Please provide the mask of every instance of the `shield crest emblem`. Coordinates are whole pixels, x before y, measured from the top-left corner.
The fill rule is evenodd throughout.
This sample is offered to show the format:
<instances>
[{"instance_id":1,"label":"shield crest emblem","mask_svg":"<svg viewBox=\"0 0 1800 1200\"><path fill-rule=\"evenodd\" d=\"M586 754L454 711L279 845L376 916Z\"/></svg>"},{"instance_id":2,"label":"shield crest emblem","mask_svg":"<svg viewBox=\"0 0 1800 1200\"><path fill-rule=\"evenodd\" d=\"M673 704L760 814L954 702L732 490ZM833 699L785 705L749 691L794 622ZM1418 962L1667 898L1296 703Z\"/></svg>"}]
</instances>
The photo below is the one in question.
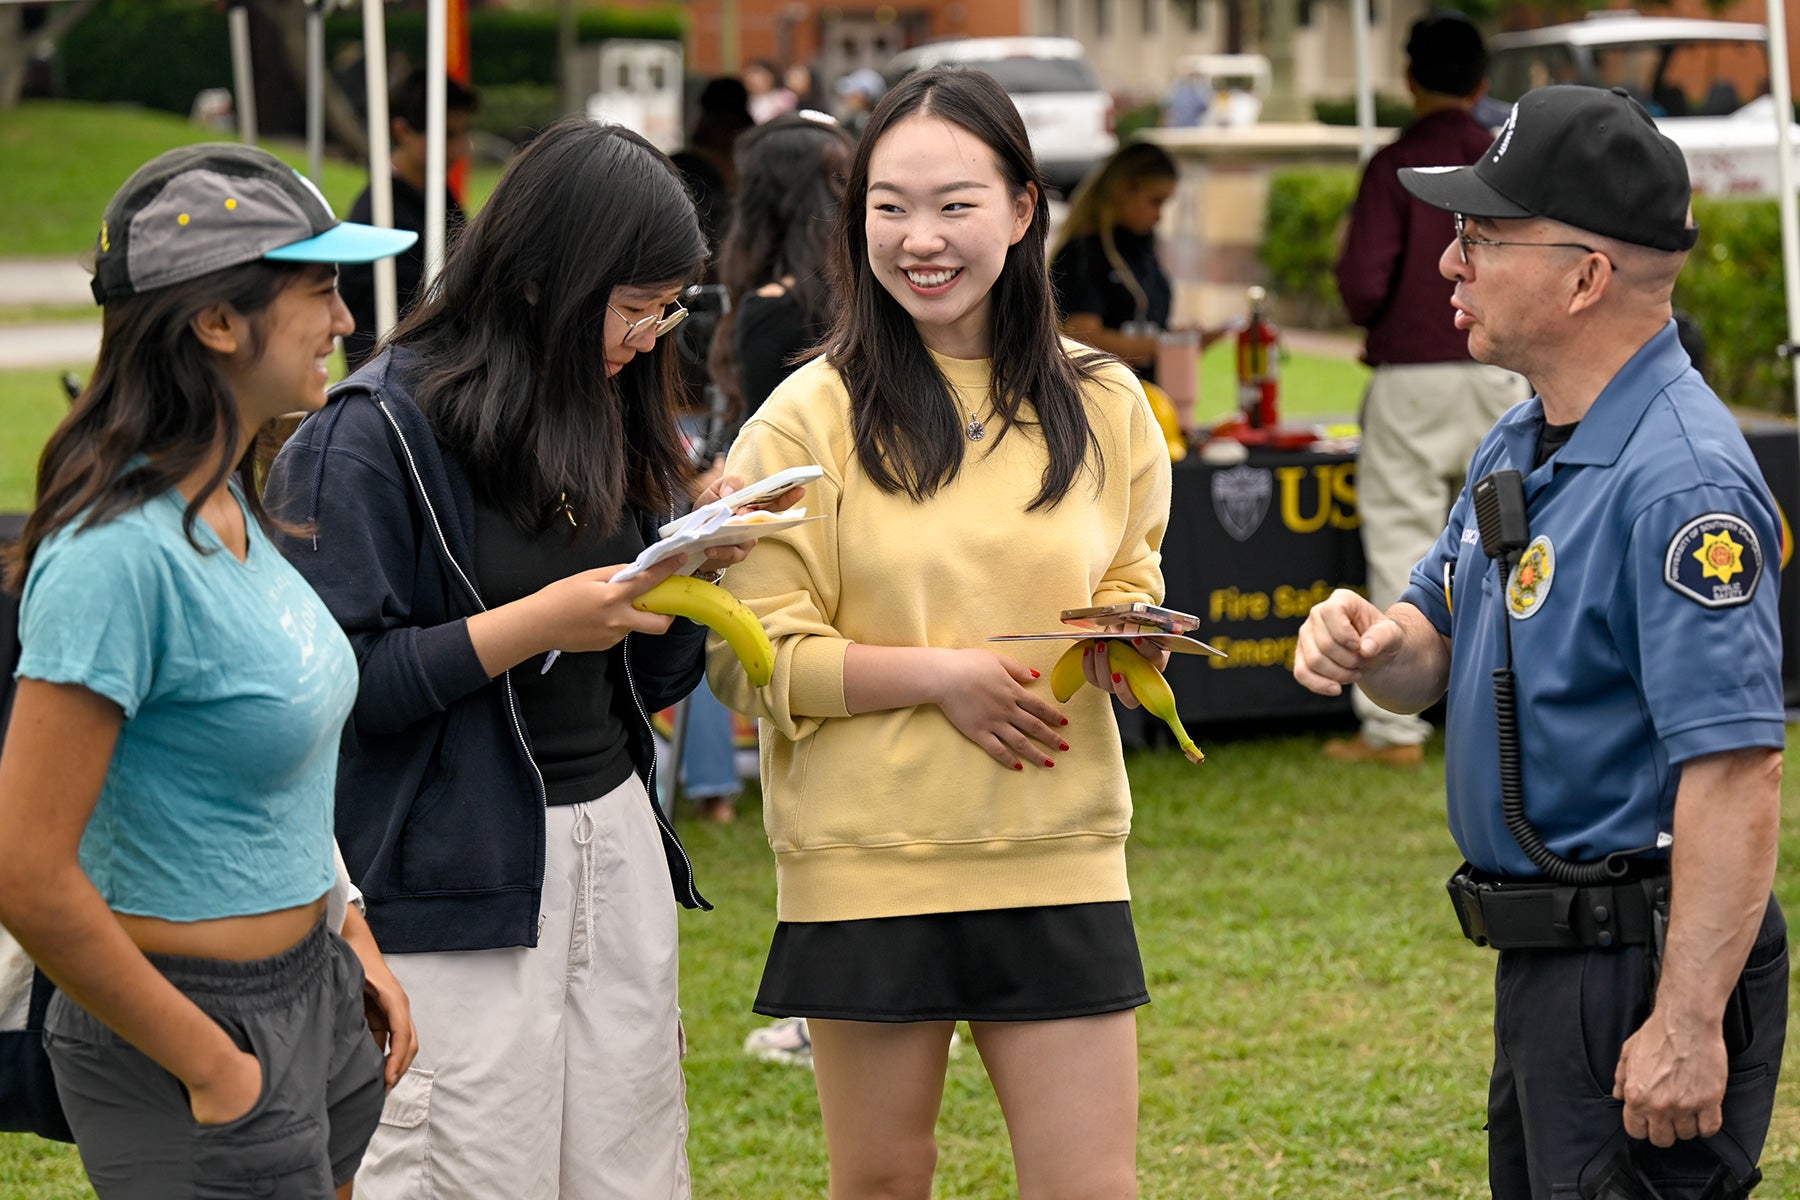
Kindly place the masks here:
<instances>
[{"instance_id":1,"label":"shield crest emblem","mask_svg":"<svg viewBox=\"0 0 1800 1200\"><path fill-rule=\"evenodd\" d=\"M1273 490L1271 472L1267 469L1241 465L1215 472L1210 483L1214 511L1222 527L1237 541L1245 542L1257 531L1267 514Z\"/></svg>"}]
</instances>

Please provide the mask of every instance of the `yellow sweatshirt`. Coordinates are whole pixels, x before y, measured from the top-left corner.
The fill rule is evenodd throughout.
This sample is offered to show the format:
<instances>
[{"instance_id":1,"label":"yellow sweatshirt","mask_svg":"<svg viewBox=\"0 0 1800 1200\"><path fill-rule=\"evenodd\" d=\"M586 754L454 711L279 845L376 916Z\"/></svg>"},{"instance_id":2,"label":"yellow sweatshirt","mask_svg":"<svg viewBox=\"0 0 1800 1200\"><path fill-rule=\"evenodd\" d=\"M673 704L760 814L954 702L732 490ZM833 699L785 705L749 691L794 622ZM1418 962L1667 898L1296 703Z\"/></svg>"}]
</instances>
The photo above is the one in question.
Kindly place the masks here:
<instances>
[{"instance_id":1,"label":"yellow sweatshirt","mask_svg":"<svg viewBox=\"0 0 1800 1200\"><path fill-rule=\"evenodd\" d=\"M923 503L875 487L854 454L848 397L837 373L821 358L798 369L745 425L728 457L727 472L752 480L791 466L817 462L825 471L801 503L821 520L764 540L724 581L764 622L777 653L773 681L753 690L727 648L711 640L708 677L725 704L761 718L761 768L766 832L777 857L780 920L802 922L1129 899L1124 854L1132 807L1110 697L1089 687L1063 706L1070 752L1051 752L1055 767L1005 768L960 733L935 704L851 716L846 710L843 671L848 644L989 649L1039 670L1046 699L1051 666L1068 642L986 643L991 634L1058 630L1066 607L1163 598L1160 551L1171 499L1167 448L1136 378L1113 363L1083 392L1104 459L1104 478L1087 469L1055 508L1028 513L1048 456L1034 428L1015 427L1002 439L988 403L989 363L934 357L965 407L988 423L987 439L967 445L959 476Z\"/></svg>"}]
</instances>

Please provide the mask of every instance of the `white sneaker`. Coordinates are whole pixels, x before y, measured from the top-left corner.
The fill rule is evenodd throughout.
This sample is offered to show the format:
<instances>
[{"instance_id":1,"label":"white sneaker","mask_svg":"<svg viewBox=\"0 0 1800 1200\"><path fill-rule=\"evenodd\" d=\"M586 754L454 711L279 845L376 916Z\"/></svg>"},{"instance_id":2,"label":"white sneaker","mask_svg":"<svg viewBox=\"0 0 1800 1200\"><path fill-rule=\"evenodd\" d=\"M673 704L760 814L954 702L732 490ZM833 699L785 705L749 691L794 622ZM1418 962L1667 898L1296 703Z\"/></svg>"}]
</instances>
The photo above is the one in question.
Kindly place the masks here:
<instances>
[{"instance_id":1,"label":"white sneaker","mask_svg":"<svg viewBox=\"0 0 1800 1200\"><path fill-rule=\"evenodd\" d=\"M805 1018L790 1017L780 1019L750 1032L744 1042L744 1052L761 1061L808 1067L812 1067L812 1046Z\"/></svg>"},{"instance_id":2,"label":"white sneaker","mask_svg":"<svg viewBox=\"0 0 1800 1200\"><path fill-rule=\"evenodd\" d=\"M797 1066L812 1066L812 1046L806 1018L790 1017L780 1019L750 1032L744 1042L744 1051L758 1060ZM958 1057L961 1048L959 1036L954 1026L948 1047L949 1057Z\"/></svg>"}]
</instances>

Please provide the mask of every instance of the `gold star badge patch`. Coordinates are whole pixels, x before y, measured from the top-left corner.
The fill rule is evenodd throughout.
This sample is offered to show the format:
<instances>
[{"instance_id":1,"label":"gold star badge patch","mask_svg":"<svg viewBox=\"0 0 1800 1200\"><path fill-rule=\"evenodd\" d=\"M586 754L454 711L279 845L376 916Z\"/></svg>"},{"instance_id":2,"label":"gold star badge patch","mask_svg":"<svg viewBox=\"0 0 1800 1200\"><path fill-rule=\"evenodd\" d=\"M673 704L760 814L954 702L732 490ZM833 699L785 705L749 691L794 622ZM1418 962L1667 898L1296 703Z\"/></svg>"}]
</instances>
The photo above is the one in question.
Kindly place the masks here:
<instances>
[{"instance_id":1,"label":"gold star badge patch","mask_svg":"<svg viewBox=\"0 0 1800 1200\"><path fill-rule=\"evenodd\" d=\"M1693 557L1702 564L1702 578L1713 578L1728 584L1734 576L1743 570L1742 562L1743 546L1733 541L1728 529L1715 534L1709 533L1703 535L1703 545L1693 552Z\"/></svg>"}]
</instances>

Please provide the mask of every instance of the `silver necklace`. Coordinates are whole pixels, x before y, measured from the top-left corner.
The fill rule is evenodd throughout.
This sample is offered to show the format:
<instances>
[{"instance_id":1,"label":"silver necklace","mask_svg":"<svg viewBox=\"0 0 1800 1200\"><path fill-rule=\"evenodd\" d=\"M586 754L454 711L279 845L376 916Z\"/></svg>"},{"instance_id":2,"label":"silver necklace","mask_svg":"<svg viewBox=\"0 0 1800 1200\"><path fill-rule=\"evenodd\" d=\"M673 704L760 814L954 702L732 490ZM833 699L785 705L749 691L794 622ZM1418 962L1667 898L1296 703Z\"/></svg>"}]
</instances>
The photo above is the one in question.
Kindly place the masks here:
<instances>
[{"instance_id":1,"label":"silver necklace","mask_svg":"<svg viewBox=\"0 0 1800 1200\"><path fill-rule=\"evenodd\" d=\"M980 442L985 436L985 425L971 412L969 421L965 429L966 435L970 441Z\"/></svg>"}]
</instances>

